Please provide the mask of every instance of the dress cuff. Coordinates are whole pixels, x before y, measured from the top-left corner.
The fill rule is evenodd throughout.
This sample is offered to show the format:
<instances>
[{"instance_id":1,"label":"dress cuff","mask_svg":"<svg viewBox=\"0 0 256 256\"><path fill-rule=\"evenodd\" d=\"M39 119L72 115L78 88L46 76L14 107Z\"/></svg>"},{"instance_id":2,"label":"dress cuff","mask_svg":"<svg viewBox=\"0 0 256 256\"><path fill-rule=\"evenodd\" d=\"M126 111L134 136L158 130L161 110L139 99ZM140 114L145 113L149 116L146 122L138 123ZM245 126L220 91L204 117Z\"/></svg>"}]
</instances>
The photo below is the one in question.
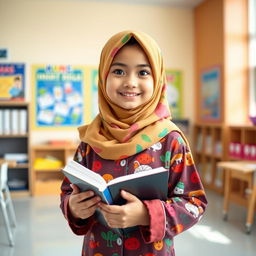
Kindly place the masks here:
<instances>
[{"instance_id":1,"label":"dress cuff","mask_svg":"<svg viewBox=\"0 0 256 256\"><path fill-rule=\"evenodd\" d=\"M140 226L140 230L145 243L151 243L157 241L159 241L163 239L165 234L166 220L164 208L162 202L159 200L146 200L142 202L146 205L146 206L148 210L150 219L150 223L149 226Z\"/></svg>"},{"instance_id":2,"label":"dress cuff","mask_svg":"<svg viewBox=\"0 0 256 256\"><path fill-rule=\"evenodd\" d=\"M70 227L75 234L80 235L85 235L95 222L93 216L88 218L84 220L79 218L75 218L70 212L68 204L69 198L69 196L67 196L64 201L64 215L67 220Z\"/></svg>"}]
</instances>

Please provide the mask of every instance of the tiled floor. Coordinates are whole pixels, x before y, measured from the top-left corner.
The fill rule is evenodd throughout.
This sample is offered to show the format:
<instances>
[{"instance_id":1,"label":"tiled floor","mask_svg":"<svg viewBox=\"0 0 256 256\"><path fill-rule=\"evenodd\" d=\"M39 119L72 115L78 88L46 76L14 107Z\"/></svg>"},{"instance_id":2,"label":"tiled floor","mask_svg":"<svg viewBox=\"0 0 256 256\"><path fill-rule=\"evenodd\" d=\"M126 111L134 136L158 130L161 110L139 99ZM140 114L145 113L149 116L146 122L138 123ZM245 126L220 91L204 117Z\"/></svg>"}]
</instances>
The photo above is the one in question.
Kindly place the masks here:
<instances>
[{"instance_id":1,"label":"tiled floor","mask_svg":"<svg viewBox=\"0 0 256 256\"><path fill-rule=\"evenodd\" d=\"M3 218L0 212L0 256L71 256L80 255L82 241L82 237L75 236L69 229L59 209L59 198L55 196L46 196L44 197L39 197L20 199L15 199L14 203L18 224L15 234L15 244L14 248L9 248L3 224ZM209 206L205 215L197 225L176 237L175 242L176 256L210 256L214 255L229 256L255 256L256 248L256 224L253 225L252 233L248 235L244 233L244 227L246 216L245 208L231 204L228 222L222 221L222 197L210 191L208 193Z\"/></svg>"}]
</instances>

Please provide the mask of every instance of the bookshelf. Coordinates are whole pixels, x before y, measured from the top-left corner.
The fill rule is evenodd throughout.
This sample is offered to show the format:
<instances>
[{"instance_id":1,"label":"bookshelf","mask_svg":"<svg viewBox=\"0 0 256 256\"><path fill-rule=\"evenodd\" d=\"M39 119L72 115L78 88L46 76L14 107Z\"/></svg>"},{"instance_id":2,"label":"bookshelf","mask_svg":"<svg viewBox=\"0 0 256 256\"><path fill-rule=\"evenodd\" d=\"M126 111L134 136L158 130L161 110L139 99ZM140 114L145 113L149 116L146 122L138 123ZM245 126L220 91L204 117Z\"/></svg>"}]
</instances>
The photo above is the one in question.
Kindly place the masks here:
<instances>
[{"instance_id":1,"label":"bookshelf","mask_svg":"<svg viewBox=\"0 0 256 256\"><path fill-rule=\"evenodd\" d=\"M225 147L226 141L225 142L226 134L226 130L224 126L220 124L216 124L196 123L194 126L194 130L193 134L194 139L193 146L193 155L195 159L195 162L203 182L204 186L213 190L220 193L223 193L223 183L224 179L222 170L217 167L217 163L225 159L226 151L225 153L226 145Z\"/></svg>"},{"instance_id":2,"label":"bookshelf","mask_svg":"<svg viewBox=\"0 0 256 256\"><path fill-rule=\"evenodd\" d=\"M249 160L256 161L256 126L248 125L244 126L234 125L229 127L228 140L228 159L231 160Z\"/></svg>"},{"instance_id":3,"label":"bookshelf","mask_svg":"<svg viewBox=\"0 0 256 256\"><path fill-rule=\"evenodd\" d=\"M29 195L31 187L30 184L30 145L29 111L29 103L21 101L0 101L0 158L7 159L11 161L14 160L17 164L14 166L9 166L8 171L8 183L12 196L22 196Z\"/></svg>"},{"instance_id":4,"label":"bookshelf","mask_svg":"<svg viewBox=\"0 0 256 256\"><path fill-rule=\"evenodd\" d=\"M227 155L227 160L232 161L245 161L252 162L256 163L256 126L250 125L232 125L228 127L227 146L228 150ZM247 205L247 200L249 197L251 192L252 186L249 182L244 180L238 179L233 179L232 182L231 192L232 194L232 200L238 203L238 204Z\"/></svg>"},{"instance_id":5,"label":"bookshelf","mask_svg":"<svg viewBox=\"0 0 256 256\"><path fill-rule=\"evenodd\" d=\"M32 195L41 195L60 194L60 186L64 176L61 171L61 168L66 164L68 160L73 158L76 149L78 145L68 144L60 145L56 145L42 144L40 145L35 145L31 147L31 187Z\"/></svg>"}]
</instances>

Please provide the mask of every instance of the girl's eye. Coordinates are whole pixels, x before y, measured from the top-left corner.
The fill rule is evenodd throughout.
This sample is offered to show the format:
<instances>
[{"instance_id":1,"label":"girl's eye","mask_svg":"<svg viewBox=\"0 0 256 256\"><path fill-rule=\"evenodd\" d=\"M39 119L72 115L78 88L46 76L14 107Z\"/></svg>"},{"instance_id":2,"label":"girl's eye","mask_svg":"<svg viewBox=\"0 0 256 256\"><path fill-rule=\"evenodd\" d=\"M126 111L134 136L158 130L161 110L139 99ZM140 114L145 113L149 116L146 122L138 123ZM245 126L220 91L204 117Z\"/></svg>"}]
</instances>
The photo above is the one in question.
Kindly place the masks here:
<instances>
[{"instance_id":1,"label":"girl's eye","mask_svg":"<svg viewBox=\"0 0 256 256\"><path fill-rule=\"evenodd\" d=\"M139 73L140 76L145 76L150 75L150 72L147 70L143 70L139 71Z\"/></svg>"},{"instance_id":2,"label":"girl's eye","mask_svg":"<svg viewBox=\"0 0 256 256\"><path fill-rule=\"evenodd\" d=\"M120 69L117 69L113 70L113 73L117 75L123 75L124 73L124 71Z\"/></svg>"}]
</instances>

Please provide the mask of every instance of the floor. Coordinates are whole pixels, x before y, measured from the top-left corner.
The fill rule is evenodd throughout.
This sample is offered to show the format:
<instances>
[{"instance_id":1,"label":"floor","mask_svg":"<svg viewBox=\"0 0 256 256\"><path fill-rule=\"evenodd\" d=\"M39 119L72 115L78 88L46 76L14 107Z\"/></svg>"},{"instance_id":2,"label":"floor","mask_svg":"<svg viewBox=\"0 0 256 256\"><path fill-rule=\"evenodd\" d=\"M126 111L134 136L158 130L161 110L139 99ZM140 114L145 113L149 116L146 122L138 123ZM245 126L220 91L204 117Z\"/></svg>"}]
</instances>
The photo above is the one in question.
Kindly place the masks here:
<instances>
[{"instance_id":1,"label":"floor","mask_svg":"<svg viewBox=\"0 0 256 256\"><path fill-rule=\"evenodd\" d=\"M3 218L0 212L0 256L71 256L80 255L82 241L82 237L75 236L69 229L59 209L59 198L55 196L46 196L30 198L14 199L14 205L17 217L18 225L15 230L15 245L12 249L8 244L3 223ZM175 239L176 256L182 256L186 255L195 256L210 256L214 255L231 256L255 256L256 248L256 224L254 224L250 235L244 234L245 226L246 212L244 207L238 206L231 204L227 223L222 220L222 197L214 192L208 191L208 195L209 205L206 213L198 224L189 230L177 236Z\"/></svg>"}]
</instances>

